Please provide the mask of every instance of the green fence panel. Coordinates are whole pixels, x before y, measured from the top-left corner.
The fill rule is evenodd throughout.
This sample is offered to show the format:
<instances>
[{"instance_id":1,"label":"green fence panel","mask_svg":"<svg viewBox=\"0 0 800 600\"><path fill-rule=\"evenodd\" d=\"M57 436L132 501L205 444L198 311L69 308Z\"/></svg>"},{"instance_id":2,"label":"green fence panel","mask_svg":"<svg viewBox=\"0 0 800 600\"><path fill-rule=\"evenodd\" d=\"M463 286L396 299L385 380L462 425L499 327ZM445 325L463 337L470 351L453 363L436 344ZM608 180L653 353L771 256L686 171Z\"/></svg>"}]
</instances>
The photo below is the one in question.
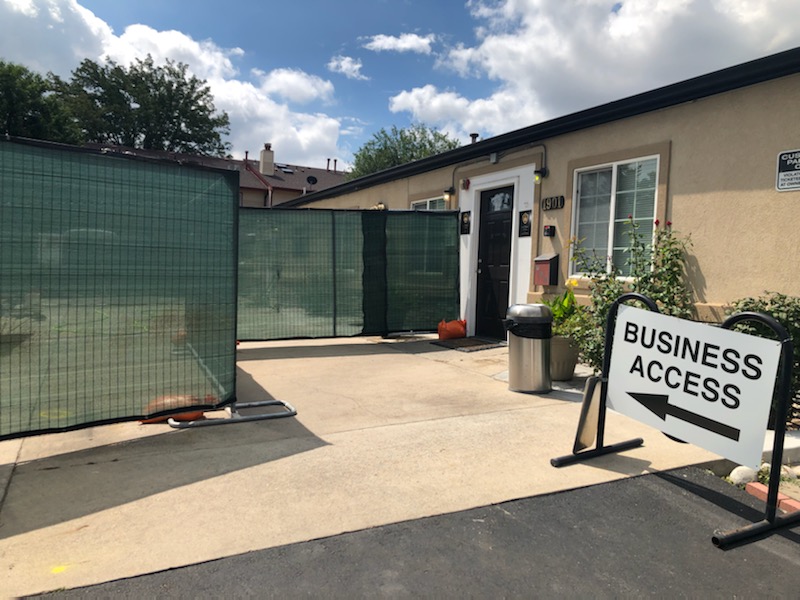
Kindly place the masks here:
<instances>
[{"instance_id":1,"label":"green fence panel","mask_svg":"<svg viewBox=\"0 0 800 600\"><path fill-rule=\"evenodd\" d=\"M456 212L389 212L383 211L250 209L243 207L240 211L238 335L240 340L258 340L333 337L435 330L439 320L456 318L459 310L458 281L458 217Z\"/></svg>"},{"instance_id":2,"label":"green fence panel","mask_svg":"<svg viewBox=\"0 0 800 600\"><path fill-rule=\"evenodd\" d=\"M360 248L362 241L359 215L348 211L256 209L241 208L240 212L239 251L238 335L240 340L256 340L329 337L358 335L362 330L361 303L361 283L362 269Z\"/></svg>"},{"instance_id":3,"label":"green fence panel","mask_svg":"<svg viewBox=\"0 0 800 600\"><path fill-rule=\"evenodd\" d=\"M51 145L4 141L0 143L0 439L140 418L183 404L211 409L235 399L236 242L238 173L181 166L171 162L150 162Z\"/></svg>"},{"instance_id":4,"label":"green fence panel","mask_svg":"<svg viewBox=\"0 0 800 600\"><path fill-rule=\"evenodd\" d=\"M389 213L386 236L387 274L387 328L389 332L434 330L442 319L449 320L459 318L459 272L458 215L454 213L428 212Z\"/></svg>"}]
</instances>

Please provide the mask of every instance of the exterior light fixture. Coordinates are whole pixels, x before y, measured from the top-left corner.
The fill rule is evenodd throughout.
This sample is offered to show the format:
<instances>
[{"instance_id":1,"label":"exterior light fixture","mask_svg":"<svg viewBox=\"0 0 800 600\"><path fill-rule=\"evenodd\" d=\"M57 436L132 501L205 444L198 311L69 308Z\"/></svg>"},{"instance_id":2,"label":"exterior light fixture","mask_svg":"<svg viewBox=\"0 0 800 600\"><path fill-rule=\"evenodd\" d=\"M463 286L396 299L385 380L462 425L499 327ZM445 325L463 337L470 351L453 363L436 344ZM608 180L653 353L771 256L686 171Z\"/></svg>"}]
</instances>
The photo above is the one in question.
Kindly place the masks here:
<instances>
[{"instance_id":1,"label":"exterior light fixture","mask_svg":"<svg viewBox=\"0 0 800 600\"><path fill-rule=\"evenodd\" d=\"M541 183L542 179L546 178L550 172L546 167L542 167L542 168L534 171L534 182L537 184Z\"/></svg>"},{"instance_id":2,"label":"exterior light fixture","mask_svg":"<svg viewBox=\"0 0 800 600\"><path fill-rule=\"evenodd\" d=\"M451 200L455 193L455 188L451 186L443 191L444 200L447 202Z\"/></svg>"}]
</instances>

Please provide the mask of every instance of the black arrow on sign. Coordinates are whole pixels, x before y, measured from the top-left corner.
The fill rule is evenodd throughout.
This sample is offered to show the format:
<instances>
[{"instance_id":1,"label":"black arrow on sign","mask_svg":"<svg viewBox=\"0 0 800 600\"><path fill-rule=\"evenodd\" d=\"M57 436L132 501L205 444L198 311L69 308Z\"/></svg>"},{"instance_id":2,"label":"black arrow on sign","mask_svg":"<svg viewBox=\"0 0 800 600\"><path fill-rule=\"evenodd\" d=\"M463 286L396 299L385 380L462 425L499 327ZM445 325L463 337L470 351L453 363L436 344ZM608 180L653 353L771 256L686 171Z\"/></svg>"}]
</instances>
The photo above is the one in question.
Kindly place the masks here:
<instances>
[{"instance_id":1,"label":"black arrow on sign","mask_svg":"<svg viewBox=\"0 0 800 600\"><path fill-rule=\"evenodd\" d=\"M739 441L740 430L734 428L695 413L689 411L668 403L669 396L657 394L635 393L628 392L629 395L662 420L665 420L667 415L669 415L735 441Z\"/></svg>"}]
</instances>

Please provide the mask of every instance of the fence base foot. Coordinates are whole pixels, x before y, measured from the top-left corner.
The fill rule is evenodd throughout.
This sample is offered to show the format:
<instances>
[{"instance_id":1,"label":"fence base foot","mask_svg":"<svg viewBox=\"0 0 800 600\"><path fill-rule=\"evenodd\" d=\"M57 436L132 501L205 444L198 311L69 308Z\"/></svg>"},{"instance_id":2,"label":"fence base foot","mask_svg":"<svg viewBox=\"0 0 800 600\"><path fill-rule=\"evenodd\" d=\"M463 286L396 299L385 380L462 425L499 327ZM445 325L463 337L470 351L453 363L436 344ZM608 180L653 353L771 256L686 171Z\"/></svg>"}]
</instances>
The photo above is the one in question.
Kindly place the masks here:
<instances>
[{"instance_id":1,"label":"fence base foot","mask_svg":"<svg viewBox=\"0 0 800 600\"><path fill-rule=\"evenodd\" d=\"M773 531L794 525L800 525L800 511L791 514L785 517L780 517L776 518L772 521L766 519L743 527L738 529L725 532L716 532L712 538L712 543L717 547L724 550L735 545L746 543L752 539L758 539L772 533Z\"/></svg>"},{"instance_id":2,"label":"fence base foot","mask_svg":"<svg viewBox=\"0 0 800 600\"><path fill-rule=\"evenodd\" d=\"M201 427L224 425L236 423L248 422L283 418L296 416L297 410L289 404L278 400L268 400L248 403L236 403L226 408L230 415L228 418L196 420L194 421L177 421L172 418L168 419L168 423L170 427L179 429ZM252 415L242 415L237 411L240 409L257 408L267 406L279 406L283 408L280 412Z\"/></svg>"},{"instance_id":3,"label":"fence base foot","mask_svg":"<svg viewBox=\"0 0 800 600\"><path fill-rule=\"evenodd\" d=\"M642 446L643 442L643 438L636 438L631 440L610 445L564 456L551 459L550 463L554 467L560 467L612 453L620 452Z\"/></svg>"}]
</instances>

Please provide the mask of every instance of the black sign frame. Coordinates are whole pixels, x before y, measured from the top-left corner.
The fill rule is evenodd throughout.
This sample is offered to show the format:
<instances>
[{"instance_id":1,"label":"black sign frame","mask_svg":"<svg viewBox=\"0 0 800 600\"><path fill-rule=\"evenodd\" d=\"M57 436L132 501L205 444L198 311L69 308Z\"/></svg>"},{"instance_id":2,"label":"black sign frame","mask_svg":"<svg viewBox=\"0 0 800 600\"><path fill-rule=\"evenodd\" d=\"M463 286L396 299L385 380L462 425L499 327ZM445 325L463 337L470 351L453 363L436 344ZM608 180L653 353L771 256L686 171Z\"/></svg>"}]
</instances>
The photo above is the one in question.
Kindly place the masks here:
<instances>
[{"instance_id":1,"label":"black sign frame","mask_svg":"<svg viewBox=\"0 0 800 600\"><path fill-rule=\"evenodd\" d=\"M518 237L530 237L532 229L532 213L531 209L526 211L520 211L519 216L519 232Z\"/></svg>"}]
</instances>

